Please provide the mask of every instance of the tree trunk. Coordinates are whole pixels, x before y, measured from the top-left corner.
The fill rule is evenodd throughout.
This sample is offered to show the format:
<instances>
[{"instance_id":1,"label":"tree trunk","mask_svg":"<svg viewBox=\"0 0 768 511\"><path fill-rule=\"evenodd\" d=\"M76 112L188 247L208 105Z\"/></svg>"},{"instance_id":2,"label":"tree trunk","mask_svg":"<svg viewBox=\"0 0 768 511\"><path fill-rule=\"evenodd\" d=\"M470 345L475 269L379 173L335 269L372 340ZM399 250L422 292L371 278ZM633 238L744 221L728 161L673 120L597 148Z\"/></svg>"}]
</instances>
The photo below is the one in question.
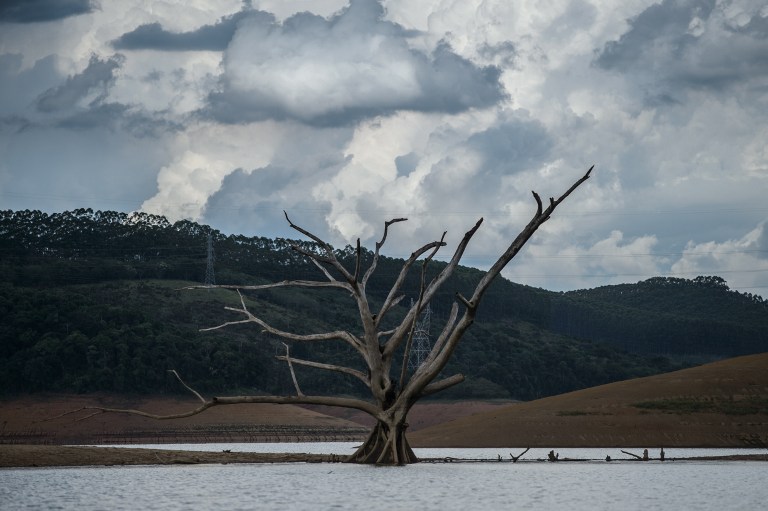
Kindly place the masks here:
<instances>
[{"instance_id":1,"label":"tree trunk","mask_svg":"<svg viewBox=\"0 0 768 511\"><path fill-rule=\"evenodd\" d=\"M403 420L399 423L394 421L390 423L379 420L364 443L359 447L357 451L346 460L349 463L388 465L402 465L414 463L419 461L409 444L405 435L407 424Z\"/></svg>"}]
</instances>

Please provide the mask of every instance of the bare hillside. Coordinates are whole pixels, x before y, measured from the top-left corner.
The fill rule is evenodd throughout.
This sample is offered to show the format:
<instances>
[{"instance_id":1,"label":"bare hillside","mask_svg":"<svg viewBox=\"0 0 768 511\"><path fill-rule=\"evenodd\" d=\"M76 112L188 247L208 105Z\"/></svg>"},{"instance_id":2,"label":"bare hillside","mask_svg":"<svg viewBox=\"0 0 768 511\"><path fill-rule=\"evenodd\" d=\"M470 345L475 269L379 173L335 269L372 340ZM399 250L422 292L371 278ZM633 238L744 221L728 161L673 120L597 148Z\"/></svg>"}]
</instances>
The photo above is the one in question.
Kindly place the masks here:
<instances>
[{"instance_id":1,"label":"bare hillside","mask_svg":"<svg viewBox=\"0 0 768 511\"><path fill-rule=\"evenodd\" d=\"M414 432L409 437L414 446L427 447L555 447L664 446L687 447L730 447L768 445L768 353L735 358L671 373L619 382L534 401L509 405Z\"/></svg>"},{"instance_id":2,"label":"bare hillside","mask_svg":"<svg viewBox=\"0 0 768 511\"><path fill-rule=\"evenodd\" d=\"M162 421L131 415L115 413L100 413L88 418L93 412L85 410L67 415L61 415L88 406L137 409L154 413L177 413L195 409L199 404L198 400L167 397L131 397L107 394L77 395L48 394L27 396L0 402L0 443L33 444L93 444L214 442L335 441L360 440L368 430L355 423L291 405L249 404L216 407L189 418Z\"/></svg>"}]
</instances>

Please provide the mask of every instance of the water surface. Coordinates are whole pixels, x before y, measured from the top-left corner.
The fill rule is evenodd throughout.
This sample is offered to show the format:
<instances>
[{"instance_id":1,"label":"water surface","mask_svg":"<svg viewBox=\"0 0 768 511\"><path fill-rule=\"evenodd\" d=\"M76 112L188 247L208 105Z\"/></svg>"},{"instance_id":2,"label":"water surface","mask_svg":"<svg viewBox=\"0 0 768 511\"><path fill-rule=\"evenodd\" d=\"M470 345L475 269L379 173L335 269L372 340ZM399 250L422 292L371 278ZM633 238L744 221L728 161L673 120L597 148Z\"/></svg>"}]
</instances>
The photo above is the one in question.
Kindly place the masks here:
<instances>
[{"instance_id":1,"label":"water surface","mask_svg":"<svg viewBox=\"0 0 768 511\"><path fill-rule=\"evenodd\" d=\"M169 510L246 509L314 510L319 509L423 510L482 509L567 509L571 511L599 509L646 510L650 509L731 510L764 509L768 498L768 462L665 461L610 463L605 462L553 463L531 461L526 463L499 462L419 464L402 467L380 467L339 464L255 464L0 469L0 508L4 510L31 509L92 510L165 509ZM355 444L206 444L194 446L208 451L217 448L271 452L314 452L347 454ZM500 449L421 449L416 451L422 457L493 458L509 454ZM667 457L758 451L667 449ZM591 452L602 458L608 450L560 449L561 456L586 457ZM530 450L530 460L546 455L548 449ZM523 449L505 449L516 455Z\"/></svg>"}]
</instances>

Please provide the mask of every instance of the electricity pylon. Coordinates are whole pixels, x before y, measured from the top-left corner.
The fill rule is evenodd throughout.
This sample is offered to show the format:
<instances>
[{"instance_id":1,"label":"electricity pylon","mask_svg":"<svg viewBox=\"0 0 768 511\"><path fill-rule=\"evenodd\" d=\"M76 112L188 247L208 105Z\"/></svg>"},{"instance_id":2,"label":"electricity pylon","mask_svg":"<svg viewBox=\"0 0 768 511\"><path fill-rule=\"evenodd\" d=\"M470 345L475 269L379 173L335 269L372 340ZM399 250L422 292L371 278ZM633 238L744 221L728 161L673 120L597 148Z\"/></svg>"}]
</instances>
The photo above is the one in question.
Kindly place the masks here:
<instances>
[{"instance_id":1,"label":"electricity pylon","mask_svg":"<svg viewBox=\"0 0 768 511\"><path fill-rule=\"evenodd\" d=\"M408 368L413 371L418 368L428 355L431 349L429 334L430 327L431 309L428 303L426 308L422 311L417 321L414 329L414 333L411 350L409 355Z\"/></svg>"}]
</instances>

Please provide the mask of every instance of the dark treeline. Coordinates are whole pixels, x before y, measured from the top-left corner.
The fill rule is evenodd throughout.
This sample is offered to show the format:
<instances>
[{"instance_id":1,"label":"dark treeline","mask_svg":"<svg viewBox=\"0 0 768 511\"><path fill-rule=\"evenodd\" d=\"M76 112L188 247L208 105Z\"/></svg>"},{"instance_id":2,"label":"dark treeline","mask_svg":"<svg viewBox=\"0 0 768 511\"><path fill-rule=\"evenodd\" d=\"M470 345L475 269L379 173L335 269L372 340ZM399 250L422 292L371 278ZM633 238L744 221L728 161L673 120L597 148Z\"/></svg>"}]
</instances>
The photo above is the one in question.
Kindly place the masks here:
<instances>
[{"instance_id":1,"label":"dark treeline","mask_svg":"<svg viewBox=\"0 0 768 511\"><path fill-rule=\"evenodd\" d=\"M179 291L179 287L204 280L209 233L214 238L216 283L250 284L302 278L322 278L320 272L289 246L298 242L304 250L318 250L312 242L229 235L189 221L170 223L162 216L81 210L50 215L37 211L0 211L0 389L7 393L49 391L179 392L179 385L166 371L175 368L191 385L209 392L292 392L292 386L286 366L273 358L284 351L280 341L246 326L202 333L198 329L240 318L223 310L239 300L232 290ZM465 372L469 380L451 391L450 397L506 397L530 399L614 381L672 370L699 361L765 351L768 347L768 304L758 297L733 291L718 276L689 279L654 278L644 282L557 294L499 279L489 291L475 325L461 344L448 370ZM277 326L294 331L311 332L358 328L353 302L339 292L283 289L247 294L249 308ZM432 337L436 336L457 291L466 292L483 273L463 267L432 303ZM298 375L305 392L355 394L360 390L355 380L302 367ZM355 365L355 358L342 343L291 346L292 355ZM403 261L384 257L368 288L374 302L384 298ZM403 289L407 296L416 297L419 271L413 272ZM351 264L355 251L347 246L338 252ZM437 272L443 263L433 263L430 272Z\"/></svg>"}]
</instances>

